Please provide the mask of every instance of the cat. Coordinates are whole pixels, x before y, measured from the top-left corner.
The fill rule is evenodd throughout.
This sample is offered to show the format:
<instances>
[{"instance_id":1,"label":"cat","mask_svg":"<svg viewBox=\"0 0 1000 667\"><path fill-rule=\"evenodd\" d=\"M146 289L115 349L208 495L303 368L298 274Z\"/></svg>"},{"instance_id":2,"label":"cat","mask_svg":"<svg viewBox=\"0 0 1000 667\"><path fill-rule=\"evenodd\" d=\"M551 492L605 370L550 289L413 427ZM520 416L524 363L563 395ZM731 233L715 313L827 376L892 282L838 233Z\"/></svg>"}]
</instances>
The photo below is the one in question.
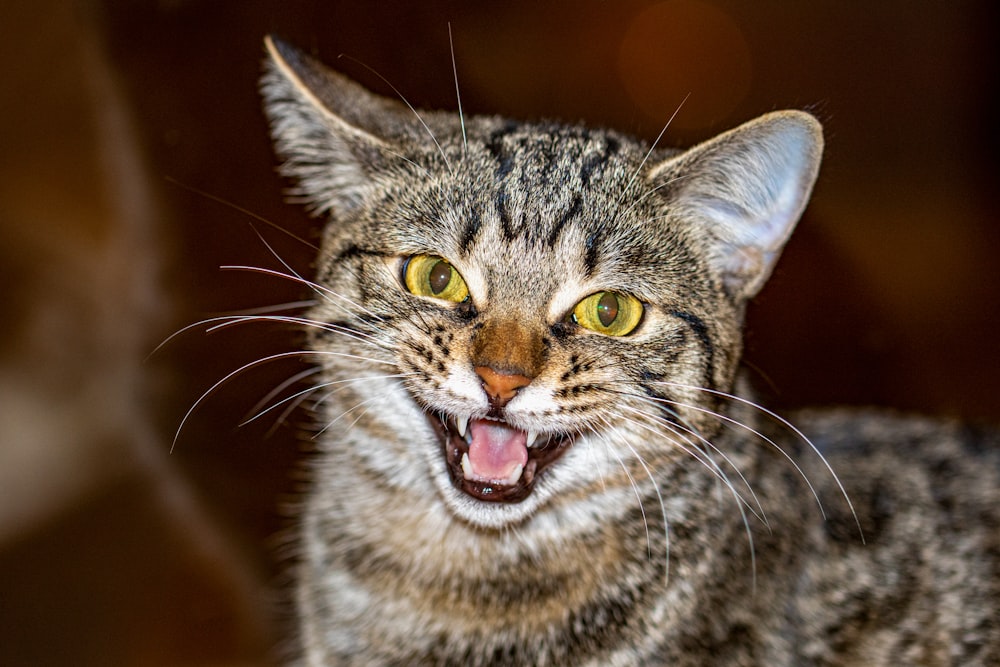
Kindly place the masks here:
<instances>
[{"instance_id":1,"label":"cat","mask_svg":"<svg viewBox=\"0 0 1000 667\"><path fill-rule=\"evenodd\" d=\"M302 319L318 378L312 388L317 450L302 511L296 593L301 665L997 665L1000 661L1000 440L994 430L873 410L804 411L787 420L758 404L739 367L745 306L764 284L810 196L824 149L820 123L802 111L771 112L685 151L652 148L612 130L427 111L375 95L283 42L269 37L261 92L283 174L296 182L292 197L326 220L314 280L303 279L317 302Z\"/></svg>"}]
</instances>

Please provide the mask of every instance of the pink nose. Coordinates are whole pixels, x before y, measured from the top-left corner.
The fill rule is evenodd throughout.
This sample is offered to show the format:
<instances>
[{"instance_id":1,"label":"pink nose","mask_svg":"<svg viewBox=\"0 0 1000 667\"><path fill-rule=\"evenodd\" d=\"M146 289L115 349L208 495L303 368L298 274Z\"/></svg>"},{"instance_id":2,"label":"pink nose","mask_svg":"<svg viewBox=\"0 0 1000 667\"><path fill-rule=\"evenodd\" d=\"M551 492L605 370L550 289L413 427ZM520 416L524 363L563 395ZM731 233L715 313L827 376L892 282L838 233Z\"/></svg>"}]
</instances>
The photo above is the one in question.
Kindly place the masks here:
<instances>
[{"instance_id":1,"label":"pink nose","mask_svg":"<svg viewBox=\"0 0 1000 667\"><path fill-rule=\"evenodd\" d=\"M502 407L513 398L519 389L529 384L531 379L523 375L512 373L502 373L486 366L477 366L474 370L482 380L483 387L494 407Z\"/></svg>"}]
</instances>

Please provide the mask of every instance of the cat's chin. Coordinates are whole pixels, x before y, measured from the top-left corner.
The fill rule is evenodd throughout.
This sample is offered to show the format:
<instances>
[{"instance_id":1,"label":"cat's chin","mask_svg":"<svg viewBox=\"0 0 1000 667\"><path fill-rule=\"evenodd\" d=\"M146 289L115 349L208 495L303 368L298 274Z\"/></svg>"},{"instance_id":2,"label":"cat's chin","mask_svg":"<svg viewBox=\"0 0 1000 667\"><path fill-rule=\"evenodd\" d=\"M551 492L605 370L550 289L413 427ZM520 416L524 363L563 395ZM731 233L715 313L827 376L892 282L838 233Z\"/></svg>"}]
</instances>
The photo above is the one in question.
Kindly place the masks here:
<instances>
[{"instance_id":1,"label":"cat's chin","mask_svg":"<svg viewBox=\"0 0 1000 667\"><path fill-rule=\"evenodd\" d=\"M466 496L481 502L511 504L520 503L531 496L537 483L548 467L558 460L570 447L574 438L568 434L545 435L540 437L520 430L501 420L484 419L464 420L461 424L455 417L440 417L428 416L440 440L449 477L454 488ZM511 440L520 441L510 449L519 449L521 459L509 461L501 473L483 475L470 460L470 450L473 446L473 432L480 429L490 429L509 432Z\"/></svg>"}]
</instances>

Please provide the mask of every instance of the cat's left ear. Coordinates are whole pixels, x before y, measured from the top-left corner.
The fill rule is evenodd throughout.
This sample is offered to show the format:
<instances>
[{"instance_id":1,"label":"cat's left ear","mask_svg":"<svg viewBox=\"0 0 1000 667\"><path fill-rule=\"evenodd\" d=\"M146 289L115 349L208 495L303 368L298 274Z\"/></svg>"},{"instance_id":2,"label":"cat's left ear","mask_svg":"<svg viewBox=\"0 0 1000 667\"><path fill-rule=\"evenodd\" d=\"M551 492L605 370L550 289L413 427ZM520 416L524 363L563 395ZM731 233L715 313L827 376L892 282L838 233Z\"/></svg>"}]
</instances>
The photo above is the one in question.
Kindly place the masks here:
<instances>
[{"instance_id":1,"label":"cat's left ear","mask_svg":"<svg viewBox=\"0 0 1000 667\"><path fill-rule=\"evenodd\" d=\"M819 169L823 145L821 126L813 116L801 111L784 111L767 114L694 147L651 168L648 178L664 194L672 211L702 226L708 237L710 263L720 272L726 291L736 300L753 297L763 285L806 205Z\"/></svg>"}]
</instances>

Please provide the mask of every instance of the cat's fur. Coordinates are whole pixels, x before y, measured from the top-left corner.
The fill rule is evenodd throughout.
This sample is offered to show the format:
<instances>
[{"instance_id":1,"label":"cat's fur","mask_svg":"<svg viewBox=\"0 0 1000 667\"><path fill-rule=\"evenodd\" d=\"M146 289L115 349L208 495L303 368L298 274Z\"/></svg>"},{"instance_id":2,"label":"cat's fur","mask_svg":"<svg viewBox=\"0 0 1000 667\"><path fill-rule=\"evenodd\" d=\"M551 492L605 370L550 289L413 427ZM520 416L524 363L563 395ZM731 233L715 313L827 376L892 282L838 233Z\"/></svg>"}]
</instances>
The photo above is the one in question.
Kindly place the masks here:
<instances>
[{"instance_id":1,"label":"cat's fur","mask_svg":"<svg viewBox=\"0 0 1000 667\"><path fill-rule=\"evenodd\" d=\"M797 414L794 427L753 404L739 373L743 309L767 277L808 198L819 167L822 144L820 125L804 112L774 112L684 152L654 149L612 131L412 110L370 93L280 42L268 40L269 59L262 87L278 151L302 201L328 218L314 286L318 304L308 314L311 350L321 371L315 390L319 449L303 511L297 598L305 665L1000 665L1000 443L995 435L955 424L870 412ZM505 484L463 479L459 422L469 418L469 432L499 418L510 442L538 431L542 459L557 448L561 456L539 472ZM612 336L585 329L572 314L582 298L608 290L629 295L643 304L642 320L628 335ZM458 303L416 294L403 278L409 257L444 257L463 277L470 294Z\"/></svg>"}]
</instances>

